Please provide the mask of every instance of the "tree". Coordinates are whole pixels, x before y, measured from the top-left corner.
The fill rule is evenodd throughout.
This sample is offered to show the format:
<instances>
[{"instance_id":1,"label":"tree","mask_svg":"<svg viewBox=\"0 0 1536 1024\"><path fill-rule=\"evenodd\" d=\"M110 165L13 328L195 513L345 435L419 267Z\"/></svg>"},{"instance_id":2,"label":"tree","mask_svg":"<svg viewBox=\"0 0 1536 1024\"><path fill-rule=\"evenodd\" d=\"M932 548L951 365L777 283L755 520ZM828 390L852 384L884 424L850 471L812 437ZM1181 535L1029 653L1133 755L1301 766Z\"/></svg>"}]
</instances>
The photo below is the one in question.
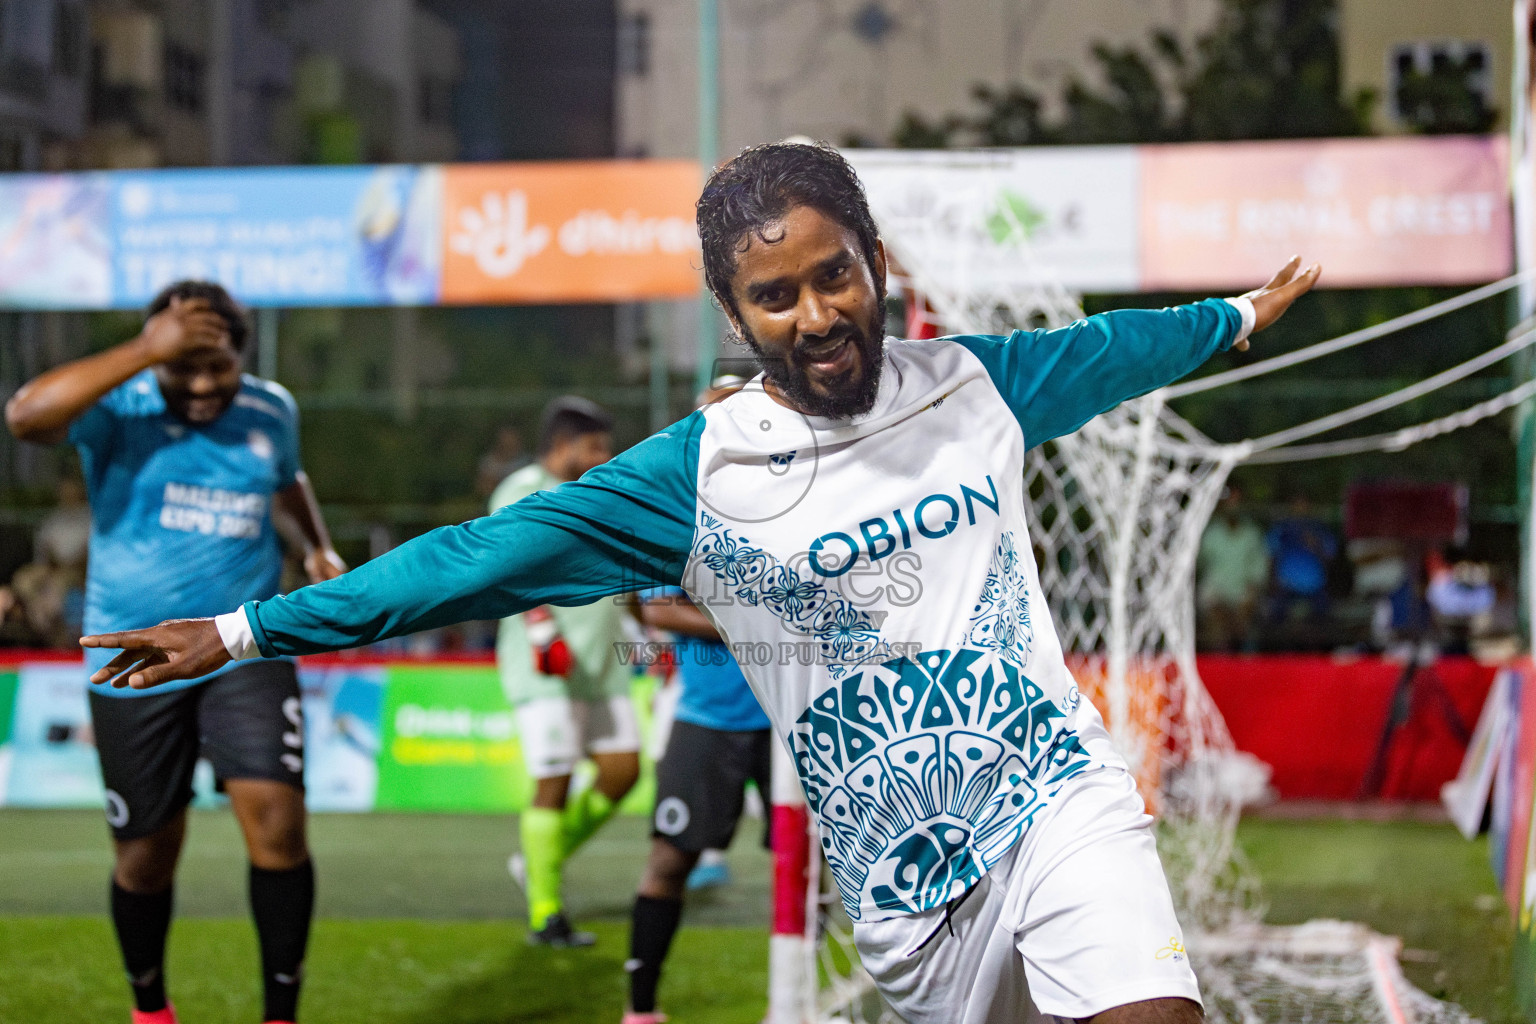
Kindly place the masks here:
<instances>
[{"instance_id":1,"label":"tree","mask_svg":"<svg viewBox=\"0 0 1536 1024\"><path fill-rule=\"evenodd\" d=\"M1181 133L1186 139L1213 140L1346 136L1367 134L1373 96L1363 90L1346 103L1340 94L1340 58L1335 26L1336 0L1225 0L1213 31L1197 41L1188 76L1180 83L1185 106L1181 112Z\"/></svg>"},{"instance_id":2,"label":"tree","mask_svg":"<svg viewBox=\"0 0 1536 1024\"><path fill-rule=\"evenodd\" d=\"M1068 81L1063 98L1065 116L1055 132L1058 142L1070 144L1089 144L1107 142L1136 143L1174 141L1180 137L1180 126L1159 79L1155 61L1135 47L1116 49L1097 43L1092 51L1106 85L1098 92L1076 77ZM1177 72L1184 67L1184 56L1172 36L1159 32L1153 38L1153 54Z\"/></svg>"},{"instance_id":3,"label":"tree","mask_svg":"<svg viewBox=\"0 0 1536 1024\"><path fill-rule=\"evenodd\" d=\"M1336 0L1224 0L1214 26L1187 51L1170 33L1156 32L1145 47L1114 48L1100 43L1091 51L1104 85L1096 87L1077 77L1068 81L1062 96L1063 115L1057 124L1046 123L1040 97L1020 84L998 89L979 84L973 91L980 112L932 123L908 112L896 137L897 145L948 145L963 141L984 145L1077 144L1347 136L1367 133L1373 96L1365 90L1345 101L1340 94L1340 62L1334 21Z\"/></svg>"},{"instance_id":4,"label":"tree","mask_svg":"<svg viewBox=\"0 0 1536 1024\"><path fill-rule=\"evenodd\" d=\"M1479 87L1487 72L1483 55L1474 51L1458 57L1438 51L1432 56L1428 72L1413 68L1401 75L1395 97L1400 115L1413 131L1424 134L1480 133L1489 131L1497 120L1499 110L1488 103L1485 90Z\"/></svg>"}]
</instances>

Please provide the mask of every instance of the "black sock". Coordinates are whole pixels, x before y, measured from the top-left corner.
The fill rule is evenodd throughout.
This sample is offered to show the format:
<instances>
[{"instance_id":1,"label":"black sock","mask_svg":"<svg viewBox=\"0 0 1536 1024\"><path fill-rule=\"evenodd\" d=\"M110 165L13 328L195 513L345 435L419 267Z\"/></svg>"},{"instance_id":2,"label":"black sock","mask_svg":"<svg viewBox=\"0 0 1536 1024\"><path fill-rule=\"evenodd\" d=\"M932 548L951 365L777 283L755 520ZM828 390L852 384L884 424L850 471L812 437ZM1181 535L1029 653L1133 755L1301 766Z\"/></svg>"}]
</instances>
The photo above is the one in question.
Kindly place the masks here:
<instances>
[{"instance_id":1,"label":"black sock","mask_svg":"<svg viewBox=\"0 0 1536 1024\"><path fill-rule=\"evenodd\" d=\"M122 888L113 879L110 890L110 910L136 1007L140 1012L152 1012L163 1009L167 1005L163 967L166 942L173 909L173 887L159 893L135 893Z\"/></svg>"},{"instance_id":2,"label":"black sock","mask_svg":"<svg viewBox=\"0 0 1536 1024\"><path fill-rule=\"evenodd\" d=\"M264 1021L296 1021L304 958L310 929L315 893L315 880L312 862L306 860L301 866L287 870L266 870L251 865L249 875L249 896L260 948L264 994Z\"/></svg>"},{"instance_id":3,"label":"black sock","mask_svg":"<svg viewBox=\"0 0 1536 1024\"><path fill-rule=\"evenodd\" d=\"M630 1009L639 1013L654 1012L656 1004L656 993L663 963L680 922L683 906L682 900L657 899L641 895L636 897L632 915L630 958L625 967L630 976Z\"/></svg>"}]
</instances>

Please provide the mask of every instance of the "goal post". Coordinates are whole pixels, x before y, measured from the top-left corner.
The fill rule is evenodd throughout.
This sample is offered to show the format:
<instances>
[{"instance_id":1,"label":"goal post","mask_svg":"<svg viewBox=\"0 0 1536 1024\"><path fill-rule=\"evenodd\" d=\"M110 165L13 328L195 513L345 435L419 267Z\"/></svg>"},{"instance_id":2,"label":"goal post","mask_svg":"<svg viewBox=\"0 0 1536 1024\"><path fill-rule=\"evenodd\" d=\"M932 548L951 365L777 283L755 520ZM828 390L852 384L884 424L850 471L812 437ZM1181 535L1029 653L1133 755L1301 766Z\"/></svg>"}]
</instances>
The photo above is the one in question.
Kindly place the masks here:
<instances>
[{"instance_id":1,"label":"goal post","mask_svg":"<svg viewBox=\"0 0 1536 1024\"><path fill-rule=\"evenodd\" d=\"M771 787L770 829L773 867L772 888L773 905L769 957L769 1008L764 1024L812 1024L814 1017L814 995L818 987L815 975L815 922L809 910L813 898L810 887L811 828L809 814L791 757L783 744L774 742Z\"/></svg>"}]
</instances>

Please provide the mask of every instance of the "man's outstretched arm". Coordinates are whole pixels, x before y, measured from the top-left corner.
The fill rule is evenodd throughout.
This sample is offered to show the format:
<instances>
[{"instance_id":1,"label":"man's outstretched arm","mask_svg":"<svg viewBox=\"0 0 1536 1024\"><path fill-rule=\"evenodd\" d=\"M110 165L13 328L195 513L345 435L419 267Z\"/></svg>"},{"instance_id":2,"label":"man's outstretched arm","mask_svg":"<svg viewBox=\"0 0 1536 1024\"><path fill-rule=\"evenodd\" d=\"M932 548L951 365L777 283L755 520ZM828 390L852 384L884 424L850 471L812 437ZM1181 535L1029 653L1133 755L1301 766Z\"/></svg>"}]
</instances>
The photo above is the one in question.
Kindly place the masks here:
<instances>
[{"instance_id":1,"label":"man's outstretched arm","mask_svg":"<svg viewBox=\"0 0 1536 1024\"><path fill-rule=\"evenodd\" d=\"M1301 295L1314 285L1321 271L1317 264L1299 273L1299 258L1294 258L1265 285L1234 300L1213 300L1161 310L1120 310L1089 317L1057 330L1017 331L1007 336L960 336L953 339L977 356L1019 421L1029 447L1076 430L1087 421L1126 400L1162 387L1190 373L1217 351L1229 347L1247 349L1247 334L1269 327Z\"/></svg>"},{"instance_id":2,"label":"man's outstretched arm","mask_svg":"<svg viewBox=\"0 0 1536 1024\"><path fill-rule=\"evenodd\" d=\"M386 638L472 619L500 618L541 604L578 605L635 589L679 582L693 540L700 415L695 414L570 484L532 495L492 515L424 535L338 578L265 601L249 602L238 612L213 619L175 620L148 629L84 637L83 647L122 648L122 653L91 678L95 681L142 688L208 674L235 656L299 655L361 646Z\"/></svg>"}]
</instances>

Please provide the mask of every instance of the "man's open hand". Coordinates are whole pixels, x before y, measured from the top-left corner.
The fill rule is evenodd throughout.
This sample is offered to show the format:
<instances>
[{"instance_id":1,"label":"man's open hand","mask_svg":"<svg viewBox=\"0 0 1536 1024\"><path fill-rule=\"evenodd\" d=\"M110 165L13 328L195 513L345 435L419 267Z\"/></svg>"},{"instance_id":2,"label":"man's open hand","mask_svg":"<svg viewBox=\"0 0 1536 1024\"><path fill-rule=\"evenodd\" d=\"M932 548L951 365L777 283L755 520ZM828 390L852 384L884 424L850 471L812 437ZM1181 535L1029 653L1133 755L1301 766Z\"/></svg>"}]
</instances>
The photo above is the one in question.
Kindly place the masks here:
<instances>
[{"instance_id":1,"label":"man's open hand","mask_svg":"<svg viewBox=\"0 0 1536 1024\"><path fill-rule=\"evenodd\" d=\"M334 579L344 574L347 570L346 564L332 548L313 548L305 557L305 569L311 583L319 583Z\"/></svg>"},{"instance_id":2,"label":"man's open hand","mask_svg":"<svg viewBox=\"0 0 1536 1024\"><path fill-rule=\"evenodd\" d=\"M1314 286L1320 275L1321 266L1315 263L1299 274L1300 256L1295 256L1261 288L1248 292L1243 296L1252 302L1256 315L1254 333L1264 329L1279 319L1295 300ZM1235 346L1238 350L1247 350L1248 344L1246 339Z\"/></svg>"},{"instance_id":3,"label":"man's open hand","mask_svg":"<svg viewBox=\"0 0 1536 1024\"><path fill-rule=\"evenodd\" d=\"M231 660L213 618L169 620L147 629L87 636L80 639L81 647L122 649L122 653L91 676L91 683L111 683L114 687L144 689L172 681L197 678L213 672Z\"/></svg>"}]
</instances>

